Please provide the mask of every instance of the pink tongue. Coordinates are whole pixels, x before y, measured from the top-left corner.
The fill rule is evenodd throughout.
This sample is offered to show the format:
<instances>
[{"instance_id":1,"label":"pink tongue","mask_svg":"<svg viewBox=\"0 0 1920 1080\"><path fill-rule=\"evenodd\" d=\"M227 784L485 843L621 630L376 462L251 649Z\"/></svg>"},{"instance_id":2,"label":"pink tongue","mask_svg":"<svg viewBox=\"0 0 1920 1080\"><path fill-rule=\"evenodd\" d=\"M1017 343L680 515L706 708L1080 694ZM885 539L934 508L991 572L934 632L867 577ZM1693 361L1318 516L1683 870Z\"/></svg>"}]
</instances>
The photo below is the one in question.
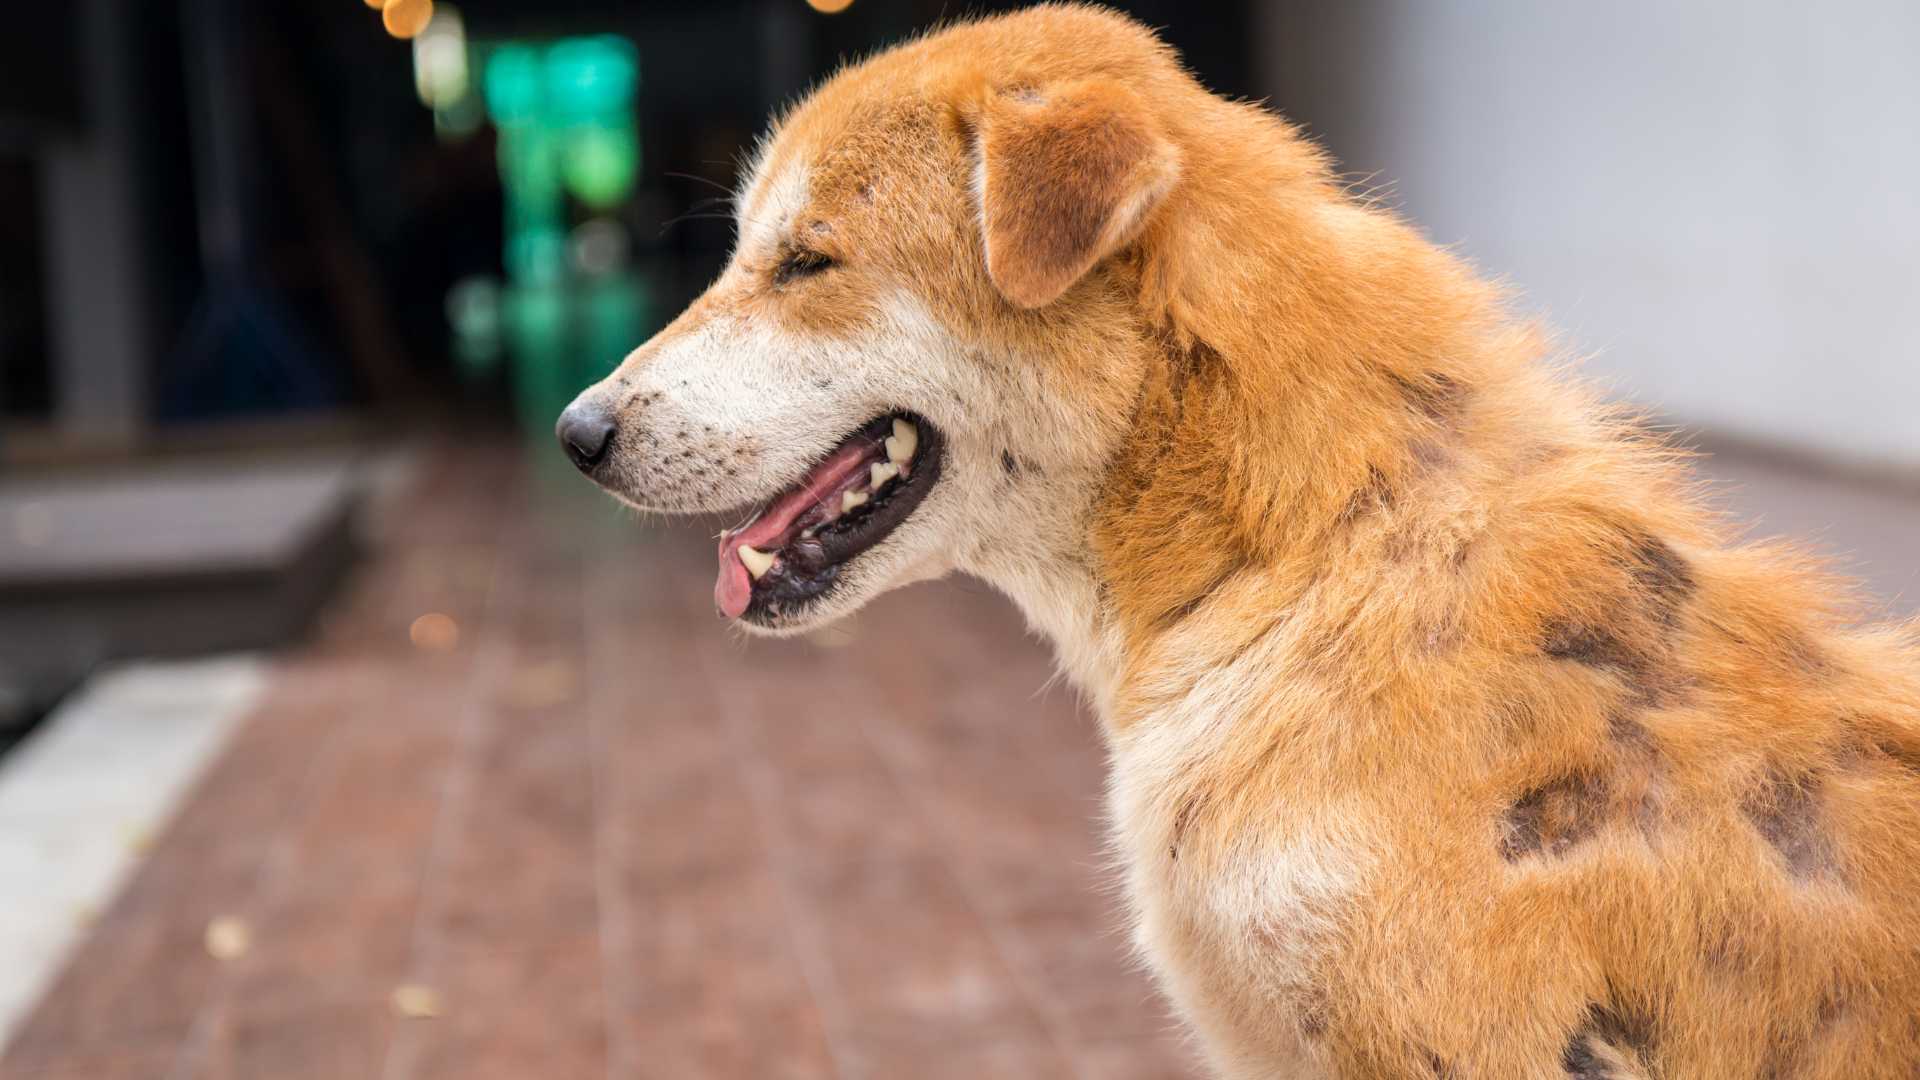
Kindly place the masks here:
<instances>
[{"instance_id":1,"label":"pink tongue","mask_svg":"<svg viewBox=\"0 0 1920 1080\"><path fill-rule=\"evenodd\" d=\"M840 448L810 472L800 485L781 495L770 507L741 529L721 534L718 551L719 569L714 592L715 605L726 618L738 618L750 605L752 579L737 551L742 544L770 554L792 541L795 522L828 495L835 495L854 472L864 470L873 452L873 443L859 438Z\"/></svg>"}]
</instances>

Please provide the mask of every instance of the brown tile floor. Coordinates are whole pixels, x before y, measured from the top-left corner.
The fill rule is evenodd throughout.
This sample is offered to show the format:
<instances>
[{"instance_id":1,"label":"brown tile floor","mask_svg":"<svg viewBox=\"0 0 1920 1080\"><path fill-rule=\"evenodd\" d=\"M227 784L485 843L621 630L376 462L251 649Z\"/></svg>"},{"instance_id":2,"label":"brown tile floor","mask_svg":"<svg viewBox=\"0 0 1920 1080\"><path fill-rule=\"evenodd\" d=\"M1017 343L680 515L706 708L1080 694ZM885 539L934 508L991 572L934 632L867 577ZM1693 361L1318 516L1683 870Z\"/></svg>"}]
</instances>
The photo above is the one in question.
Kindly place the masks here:
<instances>
[{"instance_id":1,"label":"brown tile floor","mask_svg":"<svg viewBox=\"0 0 1920 1080\"><path fill-rule=\"evenodd\" d=\"M967 583L919 587L891 596L822 641L746 644L713 621L707 599L711 547L697 531L636 528L580 483L498 448L434 454L415 492L381 520L378 548L310 644L281 658L265 700L18 1033L0 1063L4 1078L453 1078L1174 1077L1195 1075L1192 1059L1125 953L1096 829L1102 765L1095 731L1005 602ZM1920 543L1920 506L1730 463L1743 513L1842 521L1827 542L1859 554L1883 594L1912 588ZM252 947L224 963L207 954L205 930L217 916L243 920ZM410 645L410 626L427 611L452 617L459 639L444 650ZM390 1003L402 985L432 990L438 1017L403 1020Z\"/></svg>"},{"instance_id":2,"label":"brown tile floor","mask_svg":"<svg viewBox=\"0 0 1920 1080\"><path fill-rule=\"evenodd\" d=\"M1096 823L1102 763L1091 721L1050 678L1049 660L1004 603L975 585L907 589L821 642L747 644L714 621L707 596L711 546L695 529L642 530L578 481L490 450L432 457L415 495L381 519L379 546L311 643L278 659L269 694L18 1032L0 1063L5 1078L217 1078L1174 1077L1192 1075L1191 1062L1145 979L1130 968L1106 882ZM222 963L205 949L209 921L236 917L252 932L246 955ZM452 617L459 641L444 651L409 644L412 621L430 611ZM390 1001L401 985L433 989L438 1018L400 1019Z\"/></svg>"}]
</instances>

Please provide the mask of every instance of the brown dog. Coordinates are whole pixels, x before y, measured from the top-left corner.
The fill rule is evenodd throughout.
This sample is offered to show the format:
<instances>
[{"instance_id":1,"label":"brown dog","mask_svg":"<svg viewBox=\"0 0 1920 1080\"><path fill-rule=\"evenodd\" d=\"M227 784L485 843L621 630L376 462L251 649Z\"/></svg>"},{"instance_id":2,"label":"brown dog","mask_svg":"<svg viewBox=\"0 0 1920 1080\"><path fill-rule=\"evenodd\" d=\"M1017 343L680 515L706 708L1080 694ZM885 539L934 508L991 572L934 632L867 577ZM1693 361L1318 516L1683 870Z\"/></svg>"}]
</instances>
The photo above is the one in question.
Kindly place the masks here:
<instances>
[{"instance_id":1,"label":"brown dog","mask_svg":"<svg viewBox=\"0 0 1920 1080\"><path fill-rule=\"evenodd\" d=\"M1913 628L1855 629L1841 588L1781 548L1739 546L1695 503L1674 455L1545 366L1549 348L1460 263L1335 183L1322 156L1273 115L1207 94L1141 26L1092 8L1051 6L945 30L836 75L776 127L738 204L739 249L709 293L568 410L560 432L581 467L630 503L671 513L766 507L722 539L716 597L723 612L765 633L812 629L904 581L965 569L1018 601L1102 716L1114 763L1112 812L1142 952L1224 1077L1920 1077L1920 651Z\"/></svg>"}]
</instances>

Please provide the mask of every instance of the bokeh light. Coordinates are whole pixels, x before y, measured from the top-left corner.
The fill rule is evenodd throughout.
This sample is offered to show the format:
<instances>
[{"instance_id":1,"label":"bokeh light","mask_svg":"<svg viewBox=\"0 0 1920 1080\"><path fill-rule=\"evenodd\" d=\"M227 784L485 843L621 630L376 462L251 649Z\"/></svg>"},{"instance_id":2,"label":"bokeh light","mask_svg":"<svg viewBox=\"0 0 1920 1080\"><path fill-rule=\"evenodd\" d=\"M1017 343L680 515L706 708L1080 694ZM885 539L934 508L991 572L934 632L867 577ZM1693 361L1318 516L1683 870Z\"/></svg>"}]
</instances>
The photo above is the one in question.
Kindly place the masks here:
<instances>
[{"instance_id":1,"label":"bokeh light","mask_svg":"<svg viewBox=\"0 0 1920 1080\"><path fill-rule=\"evenodd\" d=\"M468 95L470 88L468 48L463 19L451 4L442 4L434 13L426 28L413 39L414 74L417 93L423 103L437 112L449 108Z\"/></svg>"},{"instance_id":2,"label":"bokeh light","mask_svg":"<svg viewBox=\"0 0 1920 1080\"><path fill-rule=\"evenodd\" d=\"M421 33L433 19L434 7L433 0L389 0L382 9L382 21L388 33L399 39L410 39Z\"/></svg>"},{"instance_id":3,"label":"bokeh light","mask_svg":"<svg viewBox=\"0 0 1920 1080\"><path fill-rule=\"evenodd\" d=\"M850 7L852 0L807 0L808 5L816 11L827 14L836 14Z\"/></svg>"},{"instance_id":4,"label":"bokeh light","mask_svg":"<svg viewBox=\"0 0 1920 1080\"><path fill-rule=\"evenodd\" d=\"M431 611L416 618L409 628L409 637L414 646L426 651L443 652L452 650L458 643L460 630L457 622L446 614Z\"/></svg>"}]
</instances>

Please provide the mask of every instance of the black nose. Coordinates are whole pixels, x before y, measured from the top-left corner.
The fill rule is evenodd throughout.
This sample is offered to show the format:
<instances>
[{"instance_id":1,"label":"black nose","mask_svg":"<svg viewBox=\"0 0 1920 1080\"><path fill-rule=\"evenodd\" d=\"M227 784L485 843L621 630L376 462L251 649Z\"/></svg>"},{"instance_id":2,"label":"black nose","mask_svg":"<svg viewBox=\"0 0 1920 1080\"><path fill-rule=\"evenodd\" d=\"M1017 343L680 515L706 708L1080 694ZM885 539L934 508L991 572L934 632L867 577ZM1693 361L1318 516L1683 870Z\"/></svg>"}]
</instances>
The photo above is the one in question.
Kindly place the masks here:
<instances>
[{"instance_id":1,"label":"black nose","mask_svg":"<svg viewBox=\"0 0 1920 1080\"><path fill-rule=\"evenodd\" d=\"M562 413L556 425L556 435L572 462L584 472L591 472L605 456L611 444L616 425L607 413L596 405L577 400Z\"/></svg>"}]
</instances>

